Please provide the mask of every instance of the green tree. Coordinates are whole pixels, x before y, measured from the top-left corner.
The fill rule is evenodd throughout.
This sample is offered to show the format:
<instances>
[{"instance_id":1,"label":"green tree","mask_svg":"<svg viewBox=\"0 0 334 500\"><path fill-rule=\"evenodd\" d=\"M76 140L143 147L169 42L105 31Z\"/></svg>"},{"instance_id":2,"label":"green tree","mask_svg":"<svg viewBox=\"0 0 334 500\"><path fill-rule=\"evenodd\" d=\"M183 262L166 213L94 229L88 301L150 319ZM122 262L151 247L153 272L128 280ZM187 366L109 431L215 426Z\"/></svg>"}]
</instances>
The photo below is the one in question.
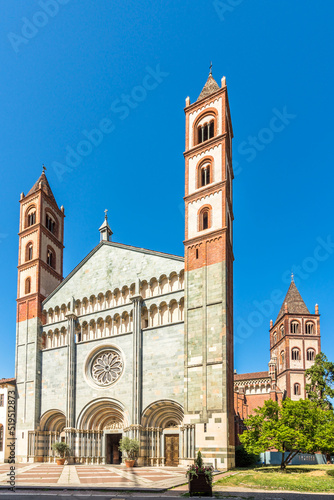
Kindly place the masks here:
<instances>
[{"instance_id":1,"label":"green tree","mask_svg":"<svg viewBox=\"0 0 334 500\"><path fill-rule=\"evenodd\" d=\"M260 407L255 410L255 414L249 417L245 422L247 429L239 438L248 453L258 454L267 450L276 450L282 453L281 468L284 472L288 463L293 457L299 453L312 453L319 450L319 443L315 435L320 410L313 401L305 400L293 401L287 399L280 403L270 400L265 402L264 406Z\"/></svg>"},{"instance_id":2,"label":"green tree","mask_svg":"<svg viewBox=\"0 0 334 500\"><path fill-rule=\"evenodd\" d=\"M326 455L327 464L331 464L331 456L334 452L334 414L333 410L323 410L319 407L319 417L315 431L315 437L319 452L320 451Z\"/></svg>"},{"instance_id":3,"label":"green tree","mask_svg":"<svg viewBox=\"0 0 334 500\"><path fill-rule=\"evenodd\" d=\"M119 445L119 449L121 452L125 452L129 460L135 460L138 456L139 448L139 444L138 440L134 439L130 439L129 437L124 437L120 440Z\"/></svg>"},{"instance_id":4,"label":"green tree","mask_svg":"<svg viewBox=\"0 0 334 500\"><path fill-rule=\"evenodd\" d=\"M320 407L324 409L329 409L333 408L332 404L329 400L329 398L334 398L334 363L329 362L325 354L321 352L315 358L313 366L306 370L305 374L307 382L306 387L306 392L310 400L314 402Z\"/></svg>"}]
</instances>

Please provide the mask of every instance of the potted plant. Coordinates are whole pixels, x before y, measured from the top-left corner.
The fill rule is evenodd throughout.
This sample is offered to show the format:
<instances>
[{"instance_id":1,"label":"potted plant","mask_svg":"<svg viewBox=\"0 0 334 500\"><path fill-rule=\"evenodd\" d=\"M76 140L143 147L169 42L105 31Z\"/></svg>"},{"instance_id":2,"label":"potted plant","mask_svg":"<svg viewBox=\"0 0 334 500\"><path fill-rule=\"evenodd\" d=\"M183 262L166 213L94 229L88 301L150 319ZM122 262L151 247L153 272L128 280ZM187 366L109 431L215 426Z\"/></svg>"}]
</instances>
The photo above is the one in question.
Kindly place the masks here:
<instances>
[{"instance_id":1,"label":"potted plant","mask_svg":"<svg viewBox=\"0 0 334 500\"><path fill-rule=\"evenodd\" d=\"M55 442L52 446L53 450L59 455L59 459L57 456L56 461L57 465L64 465L66 456L69 452L70 451L70 447L64 442Z\"/></svg>"},{"instance_id":2,"label":"potted plant","mask_svg":"<svg viewBox=\"0 0 334 500\"><path fill-rule=\"evenodd\" d=\"M125 453L127 458L125 460L125 465L130 468L134 466L135 464L136 458L138 457L139 447L139 442L135 439L131 439L128 437L123 437L120 441L119 445L119 449L120 451Z\"/></svg>"},{"instance_id":3,"label":"potted plant","mask_svg":"<svg viewBox=\"0 0 334 500\"><path fill-rule=\"evenodd\" d=\"M199 450L194 464L190 465L187 471L186 475L188 478L189 492L190 496L198 495L203 496L212 496L212 485L213 479L212 474L213 470L213 466L204 466L201 452Z\"/></svg>"}]
</instances>

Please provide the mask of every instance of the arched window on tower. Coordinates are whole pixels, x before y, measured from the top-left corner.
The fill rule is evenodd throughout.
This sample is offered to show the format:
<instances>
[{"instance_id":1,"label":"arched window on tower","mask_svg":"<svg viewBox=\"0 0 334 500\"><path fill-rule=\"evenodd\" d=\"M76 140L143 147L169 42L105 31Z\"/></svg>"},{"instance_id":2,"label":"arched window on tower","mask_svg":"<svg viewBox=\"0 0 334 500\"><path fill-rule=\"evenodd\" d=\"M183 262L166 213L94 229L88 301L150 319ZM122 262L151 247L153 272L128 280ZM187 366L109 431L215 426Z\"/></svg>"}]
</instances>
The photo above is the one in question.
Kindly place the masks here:
<instances>
[{"instance_id":1,"label":"arched window on tower","mask_svg":"<svg viewBox=\"0 0 334 500\"><path fill-rule=\"evenodd\" d=\"M55 232L55 222L51 216L47 213L46 212L45 223L46 227L50 232L54 234Z\"/></svg>"},{"instance_id":2,"label":"arched window on tower","mask_svg":"<svg viewBox=\"0 0 334 500\"><path fill-rule=\"evenodd\" d=\"M26 277L25 284L25 294L27 294L31 293L31 279L29 276L27 279Z\"/></svg>"},{"instance_id":3,"label":"arched window on tower","mask_svg":"<svg viewBox=\"0 0 334 500\"><path fill-rule=\"evenodd\" d=\"M294 386L294 395L299 395L301 394L301 390L300 385L299 383L295 383Z\"/></svg>"},{"instance_id":4,"label":"arched window on tower","mask_svg":"<svg viewBox=\"0 0 334 500\"><path fill-rule=\"evenodd\" d=\"M29 261L33 259L33 245L32 243L28 243L28 245L26 247L26 251L25 260L28 261Z\"/></svg>"},{"instance_id":5,"label":"arched window on tower","mask_svg":"<svg viewBox=\"0 0 334 500\"><path fill-rule=\"evenodd\" d=\"M291 352L291 359L293 360L297 360L299 361L301 359L300 354L300 350L297 348L293 348Z\"/></svg>"},{"instance_id":6,"label":"arched window on tower","mask_svg":"<svg viewBox=\"0 0 334 500\"><path fill-rule=\"evenodd\" d=\"M199 214L199 229L200 231L205 230L211 227L211 219L210 208L206 207L202 209Z\"/></svg>"},{"instance_id":7,"label":"arched window on tower","mask_svg":"<svg viewBox=\"0 0 334 500\"><path fill-rule=\"evenodd\" d=\"M47 263L50 267L55 268L55 258L54 254L52 250L48 249L47 252Z\"/></svg>"},{"instance_id":8,"label":"arched window on tower","mask_svg":"<svg viewBox=\"0 0 334 500\"><path fill-rule=\"evenodd\" d=\"M284 327L283 323L280 327L280 329L281 339L284 335Z\"/></svg>"},{"instance_id":9,"label":"arched window on tower","mask_svg":"<svg viewBox=\"0 0 334 500\"><path fill-rule=\"evenodd\" d=\"M197 143L199 144L208 140L214 137L214 119L209 122L199 126L197 130Z\"/></svg>"},{"instance_id":10,"label":"arched window on tower","mask_svg":"<svg viewBox=\"0 0 334 500\"><path fill-rule=\"evenodd\" d=\"M314 349L308 349L307 352L307 361L314 361L315 357L315 353Z\"/></svg>"},{"instance_id":11,"label":"arched window on tower","mask_svg":"<svg viewBox=\"0 0 334 500\"><path fill-rule=\"evenodd\" d=\"M284 368L285 360L285 352L283 351L281 351L280 355L281 359L281 363Z\"/></svg>"},{"instance_id":12,"label":"arched window on tower","mask_svg":"<svg viewBox=\"0 0 334 500\"><path fill-rule=\"evenodd\" d=\"M307 322L305 326L306 334L311 334L311 336L314 332L314 326L312 322Z\"/></svg>"},{"instance_id":13,"label":"arched window on tower","mask_svg":"<svg viewBox=\"0 0 334 500\"><path fill-rule=\"evenodd\" d=\"M36 222L36 209L34 208L32 208L28 211L27 216L27 227L29 227L35 224Z\"/></svg>"},{"instance_id":14,"label":"arched window on tower","mask_svg":"<svg viewBox=\"0 0 334 500\"><path fill-rule=\"evenodd\" d=\"M299 323L296 321L292 321L290 327L290 332L293 333L299 333Z\"/></svg>"},{"instance_id":15,"label":"arched window on tower","mask_svg":"<svg viewBox=\"0 0 334 500\"><path fill-rule=\"evenodd\" d=\"M273 344L276 344L277 340L277 334L276 330L273 334Z\"/></svg>"},{"instance_id":16,"label":"arched window on tower","mask_svg":"<svg viewBox=\"0 0 334 500\"><path fill-rule=\"evenodd\" d=\"M210 164L205 164L207 165L203 165L200 169L199 183L199 187L203 187L211 183L211 168Z\"/></svg>"}]
</instances>

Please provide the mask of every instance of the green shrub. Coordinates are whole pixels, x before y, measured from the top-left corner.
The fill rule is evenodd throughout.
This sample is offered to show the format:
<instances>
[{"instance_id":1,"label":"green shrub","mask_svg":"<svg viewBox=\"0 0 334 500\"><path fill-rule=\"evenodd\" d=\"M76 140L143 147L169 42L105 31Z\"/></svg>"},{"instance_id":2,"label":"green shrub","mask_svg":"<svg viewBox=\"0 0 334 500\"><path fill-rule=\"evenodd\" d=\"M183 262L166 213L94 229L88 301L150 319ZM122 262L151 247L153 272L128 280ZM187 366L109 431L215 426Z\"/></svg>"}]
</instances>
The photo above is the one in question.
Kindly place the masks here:
<instances>
[{"instance_id":1,"label":"green shrub","mask_svg":"<svg viewBox=\"0 0 334 500\"><path fill-rule=\"evenodd\" d=\"M248 453L242 445L236 447L235 452L235 457L236 467L248 467L255 466L259 460L259 456L251 453Z\"/></svg>"}]
</instances>

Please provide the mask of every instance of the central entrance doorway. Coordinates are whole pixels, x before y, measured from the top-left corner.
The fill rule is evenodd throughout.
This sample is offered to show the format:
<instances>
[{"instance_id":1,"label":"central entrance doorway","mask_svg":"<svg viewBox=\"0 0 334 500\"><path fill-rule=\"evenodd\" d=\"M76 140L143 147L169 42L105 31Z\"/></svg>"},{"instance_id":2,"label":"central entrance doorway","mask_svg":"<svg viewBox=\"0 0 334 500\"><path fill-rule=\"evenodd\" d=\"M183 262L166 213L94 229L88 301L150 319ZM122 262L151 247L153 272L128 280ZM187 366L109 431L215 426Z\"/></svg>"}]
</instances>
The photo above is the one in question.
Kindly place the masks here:
<instances>
[{"instance_id":1,"label":"central entrance doorway","mask_svg":"<svg viewBox=\"0 0 334 500\"><path fill-rule=\"evenodd\" d=\"M179 435L177 434L165 434L165 465L168 466L178 466L179 462Z\"/></svg>"},{"instance_id":2,"label":"central entrance doorway","mask_svg":"<svg viewBox=\"0 0 334 500\"><path fill-rule=\"evenodd\" d=\"M114 434L106 434L106 463L116 465L121 464L122 460L122 454L119 449L119 444L121 437L122 439L122 434L120 433L116 433Z\"/></svg>"}]
</instances>

